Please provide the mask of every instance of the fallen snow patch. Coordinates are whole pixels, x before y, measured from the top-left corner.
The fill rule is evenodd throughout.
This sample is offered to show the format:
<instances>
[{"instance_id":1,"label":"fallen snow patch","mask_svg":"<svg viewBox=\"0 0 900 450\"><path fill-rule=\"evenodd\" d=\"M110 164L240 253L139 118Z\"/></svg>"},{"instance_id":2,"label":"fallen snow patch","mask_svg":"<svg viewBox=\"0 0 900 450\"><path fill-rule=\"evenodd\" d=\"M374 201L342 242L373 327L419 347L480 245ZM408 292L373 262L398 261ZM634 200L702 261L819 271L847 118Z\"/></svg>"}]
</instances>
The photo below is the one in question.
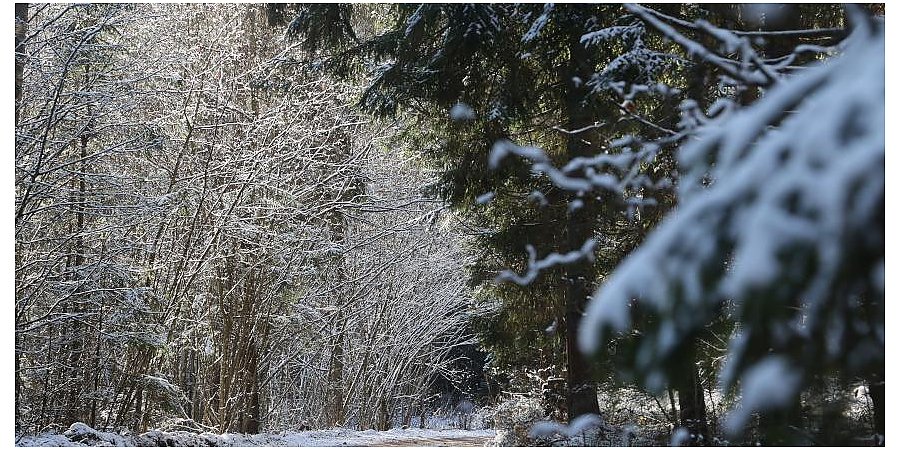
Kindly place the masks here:
<instances>
[{"instance_id":1,"label":"fallen snow patch","mask_svg":"<svg viewBox=\"0 0 900 450\"><path fill-rule=\"evenodd\" d=\"M168 432L154 430L138 435L98 431L80 422L74 424L62 434L46 433L22 437L15 445L26 447L99 446L173 447L279 447L283 446L306 447L417 446L441 446L484 445L495 438L494 430L462 430L394 429L386 431L366 430L362 431L339 428L327 430L253 434L226 433L222 434L186 432L182 431Z\"/></svg>"}]
</instances>

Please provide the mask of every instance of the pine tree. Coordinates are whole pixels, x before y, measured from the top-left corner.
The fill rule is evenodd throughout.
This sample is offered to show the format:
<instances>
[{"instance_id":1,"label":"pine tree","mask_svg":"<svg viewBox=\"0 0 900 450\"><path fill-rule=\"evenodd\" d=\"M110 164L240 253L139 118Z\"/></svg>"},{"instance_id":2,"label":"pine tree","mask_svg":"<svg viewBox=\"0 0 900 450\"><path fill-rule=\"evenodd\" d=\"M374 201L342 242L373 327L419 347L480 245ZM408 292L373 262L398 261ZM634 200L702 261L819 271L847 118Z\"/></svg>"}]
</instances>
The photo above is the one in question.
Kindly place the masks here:
<instances>
[{"instance_id":1,"label":"pine tree","mask_svg":"<svg viewBox=\"0 0 900 450\"><path fill-rule=\"evenodd\" d=\"M882 24L858 13L856 33L848 39L840 56L817 67L796 70L788 62L813 59L783 41L789 39L834 41L847 34L841 28L731 31L711 27L708 22L685 23L635 5L628 8L693 54L734 88L732 99L720 99L702 116L695 101L686 105L682 123L695 138L680 149L679 212L668 217L601 287L589 311L589 331L582 336L586 348L596 348L597 328L622 330L625 323L643 323L633 364L648 386L678 375L681 360L691 352L693 340L726 314L737 326L721 378L727 387L743 386L743 401L727 422L730 431L738 434L753 412L763 411L761 425L767 443L799 443L800 393L816 377L836 371L844 377L870 377L883 387L883 207L883 97ZM835 175L834 190L819 191L820 175L805 175L803 161L823 161L807 169ZM834 19L833 6L806 18L811 27ZM735 50L749 65L726 63L714 52ZM707 30L719 48L686 38L686 34ZM754 42L761 50L745 44L758 37L772 38L775 42ZM847 77L862 77L866 83L850 83ZM777 378L778 396L768 393ZM792 27L802 28L804 21L795 17Z\"/></svg>"}]
</instances>

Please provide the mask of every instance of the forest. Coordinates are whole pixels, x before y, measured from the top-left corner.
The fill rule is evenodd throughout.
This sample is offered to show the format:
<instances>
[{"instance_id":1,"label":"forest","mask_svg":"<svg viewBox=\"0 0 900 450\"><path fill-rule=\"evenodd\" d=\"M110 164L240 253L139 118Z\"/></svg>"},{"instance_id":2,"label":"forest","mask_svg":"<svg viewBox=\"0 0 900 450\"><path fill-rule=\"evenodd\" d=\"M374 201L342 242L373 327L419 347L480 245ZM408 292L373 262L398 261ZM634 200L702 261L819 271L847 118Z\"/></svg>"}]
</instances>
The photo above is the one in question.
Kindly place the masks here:
<instances>
[{"instance_id":1,"label":"forest","mask_svg":"<svg viewBox=\"0 0 900 450\"><path fill-rule=\"evenodd\" d=\"M15 3L14 436L16 446L885 446L885 4L343 4Z\"/></svg>"}]
</instances>

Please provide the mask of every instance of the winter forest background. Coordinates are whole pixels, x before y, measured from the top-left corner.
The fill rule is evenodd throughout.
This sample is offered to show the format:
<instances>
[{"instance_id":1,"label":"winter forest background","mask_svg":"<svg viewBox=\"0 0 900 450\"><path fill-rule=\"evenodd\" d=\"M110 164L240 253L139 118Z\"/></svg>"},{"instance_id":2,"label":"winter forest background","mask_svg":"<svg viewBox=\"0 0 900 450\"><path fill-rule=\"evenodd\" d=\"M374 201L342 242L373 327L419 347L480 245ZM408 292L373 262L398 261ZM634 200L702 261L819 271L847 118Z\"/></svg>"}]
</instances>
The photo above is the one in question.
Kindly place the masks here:
<instances>
[{"instance_id":1,"label":"winter forest background","mask_svg":"<svg viewBox=\"0 0 900 450\"><path fill-rule=\"evenodd\" d=\"M30 4L15 5L15 432L18 445L179 442L252 445L308 430L481 429L482 443L505 445L883 445L885 429L885 74L884 5L545 4Z\"/></svg>"}]
</instances>

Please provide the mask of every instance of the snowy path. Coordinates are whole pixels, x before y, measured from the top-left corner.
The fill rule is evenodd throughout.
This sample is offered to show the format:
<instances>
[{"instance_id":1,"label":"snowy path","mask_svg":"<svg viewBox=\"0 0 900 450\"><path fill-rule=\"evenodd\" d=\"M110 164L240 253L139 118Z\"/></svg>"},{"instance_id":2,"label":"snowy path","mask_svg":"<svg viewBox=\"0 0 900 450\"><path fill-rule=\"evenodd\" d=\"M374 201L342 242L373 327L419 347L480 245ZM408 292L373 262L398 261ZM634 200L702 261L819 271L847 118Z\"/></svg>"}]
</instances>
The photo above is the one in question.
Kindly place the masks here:
<instances>
[{"instance_id":1,"label":"snowy path","mask_svg":"<svg viewBox=\"0 0 900 450\"><path fill-rule=\"evenodd\" d=\"M84 424L74 424L63 434L45 434L23 437L16 446L194 446L249 447L261 446L272 447L459 447L480 447L492 444L495 434L494 430L464 430L394 429L386 431L337 429L245 435L229 433L223 434L151 431L138 436L96 431Z\"/></svg>"},{"instance_id":2,"label":"snowy path","mask_svg":"<svg viewBox=\"0 0 900 450\"><path fill-rule=\"evenodd\" d=\"M319 446L388 447L482 447L488 445L493 441L495 434L494 430L442 430L414 429L394 429L386 431L358 431L342 429L291 433L281 435L285 441L298 441L299 445L308 446Z\"/></svg>"},{"instance_id":3,"label":"snowy path","mask_svg":"<svg viewBox=\"0 0 900 450\"><path fill-rule=\"evenodd\" d=\"M483 447L492 443L495 433L489 430L474 431L452 430L447 430L442 434L427 436L408 436L386 437L375 440L365 446L400 447Z\"/></svg>"}]
</instances>

